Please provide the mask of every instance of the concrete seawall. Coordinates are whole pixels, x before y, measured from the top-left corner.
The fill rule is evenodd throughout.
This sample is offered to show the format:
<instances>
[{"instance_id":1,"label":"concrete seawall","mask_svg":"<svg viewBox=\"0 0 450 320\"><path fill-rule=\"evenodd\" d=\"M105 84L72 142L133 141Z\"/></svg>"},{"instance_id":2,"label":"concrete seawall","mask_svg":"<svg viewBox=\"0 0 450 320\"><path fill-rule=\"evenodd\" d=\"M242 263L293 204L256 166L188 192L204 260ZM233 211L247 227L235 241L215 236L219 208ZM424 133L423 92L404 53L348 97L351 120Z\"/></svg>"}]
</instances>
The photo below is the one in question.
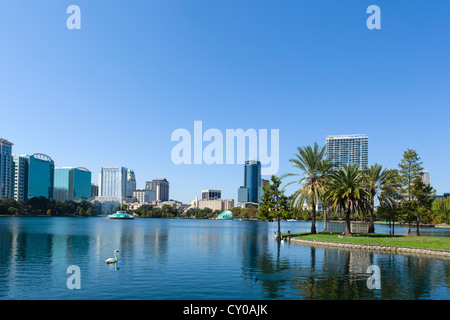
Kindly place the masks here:
<instances>
[{"instance_id":1,"label":"concrete seawall","mask_svg":"<svg viewBox=\"0 0 450 320\"><path fill-rule=\"evenodd\" d=\"M450 251L446 250L429 249L421 248L407 247L397 246L381 245L363 244L351 243L335 242L325 241L309 240L287 237L286 240L292 242L303 244L319 246L330 247L336 247L352 249L371 250L382 252L391 253L400 253L398 254L406 253L432 255L450 258Z\"/></svg>"}]
</instances>

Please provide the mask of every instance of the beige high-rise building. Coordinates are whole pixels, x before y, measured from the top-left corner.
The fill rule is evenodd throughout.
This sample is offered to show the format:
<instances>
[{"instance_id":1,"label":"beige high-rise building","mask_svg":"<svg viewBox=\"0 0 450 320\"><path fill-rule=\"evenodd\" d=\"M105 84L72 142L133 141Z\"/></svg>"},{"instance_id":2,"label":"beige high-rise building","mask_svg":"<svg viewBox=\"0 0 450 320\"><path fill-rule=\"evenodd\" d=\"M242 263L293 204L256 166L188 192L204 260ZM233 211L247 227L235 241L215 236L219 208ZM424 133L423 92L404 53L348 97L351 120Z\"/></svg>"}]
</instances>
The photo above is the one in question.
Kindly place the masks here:
<instances>
[{"instance_id":1,"label":"beige high-rise building","mask_svg":"<svg viewBox=\"0 0 450 320\"><path fill-rule=\"evenodd\" d=\"M157 178L151 181L147 181L145 189L155 191L156 193L156 200L161 202L170 200L169 199L169 182L164 178Z\"/></svg>"}]
</instances>

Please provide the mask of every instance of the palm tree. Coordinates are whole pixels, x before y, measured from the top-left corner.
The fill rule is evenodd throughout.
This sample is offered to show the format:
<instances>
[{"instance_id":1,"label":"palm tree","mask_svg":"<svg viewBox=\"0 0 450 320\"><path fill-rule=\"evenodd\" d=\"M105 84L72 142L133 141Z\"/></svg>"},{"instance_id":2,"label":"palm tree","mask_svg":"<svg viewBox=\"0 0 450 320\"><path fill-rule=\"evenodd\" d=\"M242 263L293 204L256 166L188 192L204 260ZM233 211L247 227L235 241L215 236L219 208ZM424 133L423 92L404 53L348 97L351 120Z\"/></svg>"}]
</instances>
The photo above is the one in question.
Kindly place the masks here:
<instances>
[{"instance_id":1,"label":"palm tree","mask_svg":"<svg viewBox=\"0 0 450 320\"><path fill-rule=\"evenodd\" d=\"M357 211L362 208L363 208L365 203L370 196L363 172L357 164L351 164L349 165L344 165L342 170L335 170L330 173L328 181L329 188L324 197L333 204L333 207L342 206L345 212L345 223L346 221L345 234L346 237L351 237L350 213Z\"/></svg>"},{"instance_id":2,"label":"palm tree","mask_svg":"<svg viewBox=\"0 0 450 320\"><path fill-rule=\"evenodd\" d=\"M320 170L322 178L325 182L324 187L323 194L325 194L328 188L327 183L327 178L331 171L337 164L332 162L331 158L320 161L319 171ZM327 232L327 216L328 212L327 211L330 204L325 197L321 197L324 222L324 227L323 232Z\"/></svg>"},{"instance_id":3,"label":"palm tree","mask_svg":"<svg viewBox=\"0 0 450 320\"><path fill-rule=\"evenodd\" d=\"M385 169L379 164L374 164L364 170L365 176L366 176L367 186L370 195L369 200L370 223L368 233L375 233L374 218L374 212L375 198L391 207L395 204L395 200L391 195L398 191L396 185L395 180L389 170Z\"/></svg>"},{"instance_id":4,"label":"palm tree","mask_svg":"<svg viewBox=\"0 0 450 320\"><path fill-rule=\"evenodd\" d=\"M322 172L324 167L321 161L324 161L325 151L325 146L320 148L316 142L313 147L310 146L297 148L298 154L293 155L296 156L289 160L294 168L299 169L302 173L289 173L282 176L282 178L290 176L297 176L301 178L297 181L293 181L285 185L285 188L294 183L301 185L301 187L292 194L291 199L292 205L302 207L306 199L309 208L311 206L312 214L311 234L317 234L315 223L316 215L316 206L324 192L325 188L325 180Z\"/></svg>"}]
</instances>

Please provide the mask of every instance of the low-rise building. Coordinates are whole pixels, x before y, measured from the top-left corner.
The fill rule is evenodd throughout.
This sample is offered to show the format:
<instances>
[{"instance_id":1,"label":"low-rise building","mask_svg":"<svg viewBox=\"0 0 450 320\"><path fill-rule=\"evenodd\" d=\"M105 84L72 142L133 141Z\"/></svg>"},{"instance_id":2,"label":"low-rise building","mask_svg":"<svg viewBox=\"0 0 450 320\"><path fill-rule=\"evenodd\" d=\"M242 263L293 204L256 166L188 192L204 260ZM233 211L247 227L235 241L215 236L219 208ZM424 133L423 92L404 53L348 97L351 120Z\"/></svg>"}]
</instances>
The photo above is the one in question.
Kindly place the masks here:
<instances>
[{"instance_id":1,"label":"low-rise building","mask_svg":"<svg viewBox=\"0 0 450 320\"><path fill-rule=\"evenodd\" d=\"M156 200L156 192L151 190L145 189L138 189L134 191L133 192L133 198L140 204L152 204L154 200L155 202Z\"/></svg>"},{"instance_id":2,"label":"low-rise building","mask_svg":"<svg viewBox=\"0 0 450 320\"><path fill-rule=\"evenodd\" d=\"M214 211L217 210L222 211L231 210L234 206L234 200L232 199L226 199L204 200L199 200L197 196L195 199L191 201L191 207L194 207L200 209L210 208Z\"/></svg>"}]
</instances>

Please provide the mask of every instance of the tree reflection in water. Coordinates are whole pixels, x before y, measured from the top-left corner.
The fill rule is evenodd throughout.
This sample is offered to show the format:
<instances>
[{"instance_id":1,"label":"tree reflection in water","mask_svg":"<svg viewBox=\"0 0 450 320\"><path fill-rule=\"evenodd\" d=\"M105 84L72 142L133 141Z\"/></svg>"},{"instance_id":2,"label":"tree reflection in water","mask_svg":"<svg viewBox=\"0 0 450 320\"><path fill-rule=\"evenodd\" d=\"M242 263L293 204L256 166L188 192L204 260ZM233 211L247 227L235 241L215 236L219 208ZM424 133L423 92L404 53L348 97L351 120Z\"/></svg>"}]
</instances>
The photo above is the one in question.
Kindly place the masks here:
<instances>
[{"instance_id":1,"label":"tree reflection in water","mask_svg":"<svg viewBox=\"0 0 450 320\"><path fill-rule=\"evenodd\" d=\"M292 297L292 289L296 292L297 299L351 300L358 299L362 300L383 299L432 299L431 293L436 285L441 282L447 286L450 278L450 270L448 261L425 257L374 253L373 251L335 249L337 248L323 248L311 246L307 260L299 262L279 253L281 245L278 241L275 256L266 251L258 256L256 260L256 269L258 273L257 285L262 289L264 298L273 299L282 299L286 296ZM368 287L367 281L371 273L367 273L367 268L371 265L377 265L380 269L381 289L372 289Z\"/></svg>"}]
</instances>

